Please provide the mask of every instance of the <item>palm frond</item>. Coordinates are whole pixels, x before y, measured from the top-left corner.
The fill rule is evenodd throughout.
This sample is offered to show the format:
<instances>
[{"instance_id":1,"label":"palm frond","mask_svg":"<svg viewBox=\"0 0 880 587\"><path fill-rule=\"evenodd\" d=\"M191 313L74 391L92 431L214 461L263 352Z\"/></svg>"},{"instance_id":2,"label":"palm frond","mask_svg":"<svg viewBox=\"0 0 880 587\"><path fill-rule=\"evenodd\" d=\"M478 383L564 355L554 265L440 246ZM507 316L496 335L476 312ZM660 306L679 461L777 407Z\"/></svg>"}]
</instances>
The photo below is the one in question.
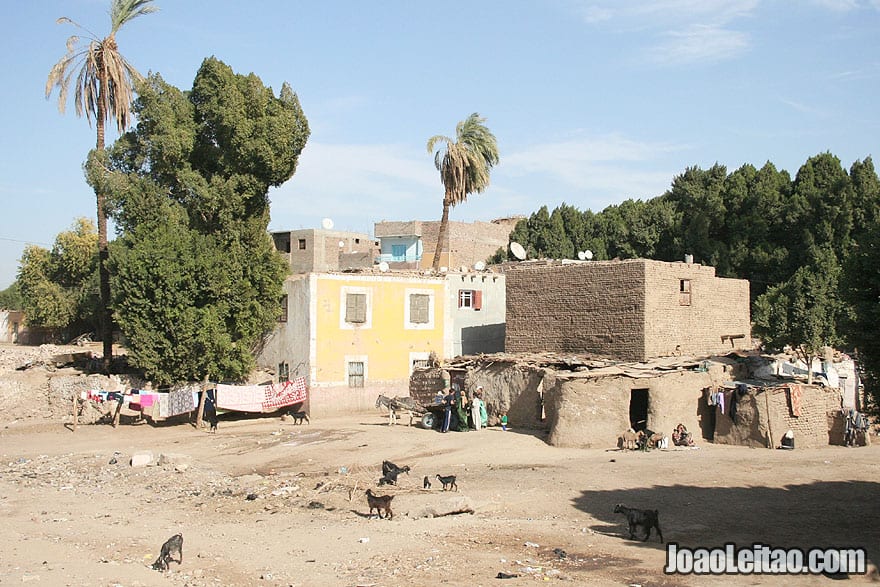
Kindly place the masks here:
<instances>
[{"instance_id":1,"label":"palm frond","mask_svg":"<svg viewBox=\"0 0 880 587\"><path fill-rule=\"evenodd\" d=\"M152 0L113 0L111 7L111 35L116 33L121 27L135 18L147 14L157 12L159 8L150 4L154 1Z\"/></svg>"}]
</instances>

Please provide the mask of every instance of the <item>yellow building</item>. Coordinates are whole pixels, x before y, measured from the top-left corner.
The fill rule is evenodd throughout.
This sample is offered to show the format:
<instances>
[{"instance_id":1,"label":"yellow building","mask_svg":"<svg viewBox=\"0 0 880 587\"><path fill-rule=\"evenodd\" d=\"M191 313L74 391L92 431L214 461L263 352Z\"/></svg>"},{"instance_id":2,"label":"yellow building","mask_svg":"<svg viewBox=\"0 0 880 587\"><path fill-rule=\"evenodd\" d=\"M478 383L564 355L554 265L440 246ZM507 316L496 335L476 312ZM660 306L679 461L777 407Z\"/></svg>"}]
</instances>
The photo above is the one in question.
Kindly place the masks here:
<instances>
[{"instance_id":1,"label":"yellow building","mask_svg":"<svg viewBox=\"0 0 880 587\"><path fill-rule=\"evenodd\" d=\"M313 273L290 276L285 283L284 312L277 328L267 340L258 357L259 365L275 371L279 379L304 375L309 383L309 411L316 416L373 409L378 395L407 395L408 380L414 366L429 359L431 351L443 359L446 324L446 280L442 277L364 272L360 273Z\"/></svg>"}]
</instances>

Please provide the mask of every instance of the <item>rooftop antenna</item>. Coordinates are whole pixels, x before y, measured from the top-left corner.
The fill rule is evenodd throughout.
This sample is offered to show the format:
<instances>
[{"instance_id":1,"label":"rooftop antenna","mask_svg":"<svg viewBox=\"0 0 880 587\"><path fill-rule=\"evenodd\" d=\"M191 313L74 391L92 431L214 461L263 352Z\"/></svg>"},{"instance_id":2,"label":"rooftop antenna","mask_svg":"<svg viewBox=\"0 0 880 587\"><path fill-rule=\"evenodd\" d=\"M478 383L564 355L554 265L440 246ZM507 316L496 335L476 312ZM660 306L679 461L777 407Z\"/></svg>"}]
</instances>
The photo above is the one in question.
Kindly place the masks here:
<instances>
[{"instance_id":1,"label":"rooftop antenna","mask_svg":"<svg viewBox=\"0 0 880 587\"><path fill-rule=\"evenodd\" d=\"M515 242L510 242L510 250L514 257L520 260L526 260L526 252L524 248L519 243Z\"/></svg>"}]
</instances>

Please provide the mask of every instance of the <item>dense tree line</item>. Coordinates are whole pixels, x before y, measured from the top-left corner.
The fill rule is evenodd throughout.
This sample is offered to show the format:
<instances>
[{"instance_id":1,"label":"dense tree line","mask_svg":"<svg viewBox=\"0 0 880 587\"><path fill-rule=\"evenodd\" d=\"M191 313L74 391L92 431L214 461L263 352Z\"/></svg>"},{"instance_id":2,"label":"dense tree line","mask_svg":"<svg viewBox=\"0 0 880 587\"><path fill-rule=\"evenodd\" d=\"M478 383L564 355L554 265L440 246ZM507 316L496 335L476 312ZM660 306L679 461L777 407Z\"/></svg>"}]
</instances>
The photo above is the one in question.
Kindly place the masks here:
<instances>
[{"instance_id":1,"label":"dense tree line","mask_svg":"<svg viewBox=\"0 0 880 587\"><path fill-rule=\"evenodd\" d=\"M596 213L563 204L550 211L544 206L517 225L509 238L525 247L529 257L576 258L578 251L592 250L595 260L645 258L669 261L683 260L685 254L692 254L696 262L714 266L718 276L747 279L751 282L752 314L755 334L772 350L789 346L806 358L817 355L824 345L857 349L867 382L880 398L880 335L876 334L880 307L880 182L871 158L855 162L847 172L836 156L825 152L807 160L793 178L769 162L759 169L747 164L730 173L720 164L707 169L689 168L674 179L668 192L647 201L630 199ZM490 261L502 260L510 254L500 250Z\"/></svg>"}]
</instances>

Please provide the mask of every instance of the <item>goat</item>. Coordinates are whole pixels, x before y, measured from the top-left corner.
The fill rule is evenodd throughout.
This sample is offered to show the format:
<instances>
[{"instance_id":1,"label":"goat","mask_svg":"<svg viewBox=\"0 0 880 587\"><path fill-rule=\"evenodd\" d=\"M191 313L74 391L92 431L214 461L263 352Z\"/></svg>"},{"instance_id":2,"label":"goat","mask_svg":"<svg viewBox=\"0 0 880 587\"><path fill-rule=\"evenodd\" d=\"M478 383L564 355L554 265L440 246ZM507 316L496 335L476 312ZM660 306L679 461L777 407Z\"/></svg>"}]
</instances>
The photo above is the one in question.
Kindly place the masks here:
<instances>
[{"instance_id":1,"label":"goat","mask_svg":"<svg viewBox=\"0 0 880 587\"><path fill-rule=\"evenodd\" d=\"M394 496L390 495L378 496L372 493L371 489L367 489L366 494L370 511L370 517L375 509L378 517L383 518L382 511L384 510L386 518L390 520L393 519L393 512L390 506Z\"/></svg>"},{"instance_id":2,"label":"goat","mask_svg":"<svg viewBox=\"0 0 880 587\"><path fill-rule=\"evenodd\" d=\"M430 489L431 487L431 482L428 476L425 476L423 480L423 488L426 489Z\"/></svg>"},{"instance_id":3,"label":"goat","mask_svg":"<svg viewBox=\"0 0 880 587\"><path fill-rule=\"evenodd\" d=\"M169 568L169 564L173 559L171 555L175 550L178 554L177 564L182 564L182 551L183 539L182 534L178 533L171 537L162 545L159 556L152 566L153 570L160 570L164 571Z\"/></svg>"},{"instance_id":4,"label":"goat","mask_svg":"<svg viewBox=\"0 0 880 587\"><path fill-rule=\"evenodd\" d=\"M659 510L646 510L631 508L625 506L621 504L617 504L614 509L614 513L622 513L627 518L629 535L629 539L635 539L635 531L637 527L642 527L645 531L645 536L643 541L647 541L650 536L652 528L656 528L661 543L664 542L661 530L659 524Z\"/></svg>"},{"instance_id":5,"label":"goat","mask_svg":"<svg viewBox=\"0 0 880 587\"><path fill-rule=\"evenodd\" d=\"M397 478L400 473L409 473L411 469L407 466L400 467L389 461L383 461L382 468L383 475L379 480L379 486L387 484L392 485L397 485Z\"/></svg>"},{"instance_id":6,"label":"goat","mask_svg":"<svg viewBox=\"0 0 880 587\"><path fill-rule=\"evenodd\" d=\"M442 476L438 474L436 477L443 485L443 491L452 490L458 491L456 481L456 475Z\"/></svg>"},{"instance_id":7,"label":"goat","mask_svg":"<svg viewBox=\"0 0 880 587\"><path fill-rule=\"evenodd\" d=\"M631 428L624 432L621 436L622 443L622 447L626 450L633 450L637 448L641 437L643 435L642 431L638 432Z\"/></svg>"}]
</instances>

